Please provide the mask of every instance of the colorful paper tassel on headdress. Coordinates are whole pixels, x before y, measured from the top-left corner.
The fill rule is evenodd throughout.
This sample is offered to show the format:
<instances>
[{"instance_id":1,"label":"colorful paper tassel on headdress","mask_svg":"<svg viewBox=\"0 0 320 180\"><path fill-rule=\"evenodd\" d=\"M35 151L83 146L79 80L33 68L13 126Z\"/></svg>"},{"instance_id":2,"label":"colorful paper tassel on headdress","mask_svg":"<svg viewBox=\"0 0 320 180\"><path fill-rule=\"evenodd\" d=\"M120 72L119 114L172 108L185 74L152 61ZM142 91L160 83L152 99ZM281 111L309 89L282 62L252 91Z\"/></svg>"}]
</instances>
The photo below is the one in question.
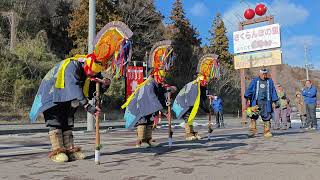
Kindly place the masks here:
<instances>
[{"instance_id":1,"label":"colorful paper tassel on headdress","mask_svg":"<svg viewBox=\"0 0 320 180\"><path fill-rule=\"evenodd\" d=\"M95 47L94 51L97 61L100 61L106 69L110 67L112 68L112 71L115 77L119 77L123 75L124 69L123 71L124 66L131 58L132 52L132 48L130 39L133 35L132 31L128 27L128 26L122 22L118 21L113 21L104 26L99 32L96 37L93 43Z\"/></svg>"},{"instance_id":2,"label":"colorful paper tassel on headdress","mask_svg":"<svg viewBox=\"0 0 320 180\"><path fill-rule=\"evenodd\" d=\"M166 70L170 70L169 69L173 64L174 57L173 54L173 50L171 46L171 41L169 40L165 40L167 41L162 41L155 43L150 52L149 58L148 67L153 69L152 73L150 74L154 75L156 80L159 78L160 79L166 75ZM123 109L127 107L135 96L139 91L139 89L146 85L150 80L150 78L148 78L136 88L134 92L130 95L126 102L120 107Z\"/></svg>"},{"instance_id":3,"label":"colorful paper tassel on headdress","mask_svg":"<svg viewBox=\"0 0 320 180\"><path fill-rule=\"evenodd\" d=\"M200 58L197 69L198 74L204 76L202 77L208 81L208 82L214 79L219 79L220 77L220 64L218 61L218 55L214 54L207 54L203 56Z\"/></svg>"},{"instance_id":4,"label":"colorful paper tassel on headdress","mask_svg":"<svg viewBox=\"0 0 320 180\"><path fill-rule=\"evenodd\" d=\"M220 65L218 61L218 56L214 54L207 54L203 56L200 58L197 69L198 77L193 82L193 83L197 83L198 92L193 106L187 122L190 125L192 125L198 111L200 104L201 98L201 91L200 87L205 85L210 82L210 80L214 79L218 79L220 76Z\"/></svg>"},{"instance_id":5,"label":"colorful paper tassel on headdress","mask_svg":"<svg viewBox=\"0 0 320 180\"><path fill-rule=\"evenodd\" d=\"M171 47L172 42L169 40L164 40L166 41L162 41L155 43L150 52L149 59L149 68L153 68L154 70L159 69L157 70L162 69L166 71L167 71L172 67L174 59L174 55L172 45Z\"/></svg>"}]
</instances>

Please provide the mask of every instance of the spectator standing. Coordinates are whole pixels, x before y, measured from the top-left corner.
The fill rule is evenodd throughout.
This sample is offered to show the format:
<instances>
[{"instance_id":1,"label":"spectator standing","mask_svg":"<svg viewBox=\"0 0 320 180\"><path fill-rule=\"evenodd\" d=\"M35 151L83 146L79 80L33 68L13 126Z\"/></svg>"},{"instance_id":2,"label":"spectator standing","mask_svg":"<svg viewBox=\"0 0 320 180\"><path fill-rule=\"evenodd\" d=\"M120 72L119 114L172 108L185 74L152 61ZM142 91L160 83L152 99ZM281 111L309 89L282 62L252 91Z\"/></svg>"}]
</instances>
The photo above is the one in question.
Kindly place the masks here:
<instances>
[{"instance_id":1,"label":"spectator standing","mask_svg":"<svg viewBox=\"0 0 320 180\"><path fill-rule=\"evenodd\" d=\"M307 119L306 120L306 128L314 130L317 129L316 111L317 99L317 90L315 86L313 86L311 80L307 80L305 84L305 88L302 91L302 95L304 98L304 103L305 101Z\"/></svg>"}]
</instances>

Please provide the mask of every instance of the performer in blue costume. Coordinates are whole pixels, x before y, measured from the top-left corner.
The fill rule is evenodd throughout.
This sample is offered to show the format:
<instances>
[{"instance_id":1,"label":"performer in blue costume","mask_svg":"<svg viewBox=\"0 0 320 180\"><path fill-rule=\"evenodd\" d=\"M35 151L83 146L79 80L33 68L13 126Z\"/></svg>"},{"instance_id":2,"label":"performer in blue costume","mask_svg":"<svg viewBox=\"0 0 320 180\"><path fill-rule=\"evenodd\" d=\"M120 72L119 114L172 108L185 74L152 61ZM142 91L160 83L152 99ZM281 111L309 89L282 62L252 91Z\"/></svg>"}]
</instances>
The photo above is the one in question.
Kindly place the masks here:
<instances>
[{"instance_id":1,"label":"performer in blue costume","mask_svg":"<svg viewBox=\"0 0 320 180\"><path fill-rule=\"evenodd\" d=\"M72 129L74 124L74 115L78 106L83 106L85 110L94 115L99 115L100 109L88 103L88 99L92 98L95 91L95 81L102 84L101 94L107 89L110 83L110 79L102 79L101 72L107 69L111 65L107 63L112 61L113 67L122 67L122 64L117 62L126 63L126 60L130 58L131 51L129 38L132 36L132 32L121 22L109 22L98 34L94 42L95 49L93 53L88 55L77 55L74 57L63 60L50 70L43 79L36 95L29 115L32 122L35 122L40 113L43 113L46 126L49 127L49 136L52 146L52 151L49 155L50 159L56 162L63 162L84 159L85 155L81 151L80 147L76 147L74 144ZM114 72L121 72L121 70L115 70Z\"/></svg>"},{"instance_id":2,"label":"performer in blue costume","mask_svg":"<svg viewBox=\"0 0 320 180\"><path fill-rule=\"evenodd\" d=\"M65 162L69 160L76 160L85 158L85 155L81 151L79 147L74 146L72 131L74 123L74 115L79 105L82 105L86 110L92 114L100 113L100 109L89 104L87 98L84 94L88 96L89 89L84 90L84 88L87 77L93 77L102 71L102 67L96 60L93 55L85 57L83 56L76 56L72 58L69 58L59 63L48 72L41 83L30 113L30 118L33 123L36 120L39 114L43 112L46 126L49 127L49 135L53 151L48 155L54 162ZM104 86L104 91L105 91L109 81L105 81ZM88 85L87 88L90 86L90 81L87 81Z\"/></svg>"},{"instance_id":3,"label":"performer in blue costume","mask_svg":"<svg viewBox=\"0 0 320 180\"><path fill-rule=\"evenodd\" d=\"M259 108L259 115L255 114L250 117L249 133L248 135L249 137L253 137L256 135L257 131L256 125L256 121L260 115L264 123L264 137L272 137L272 133L270 131L270 120L272 117L272 113L275 106L276 101L278 101L278 98L276 90L273 82L271 78L268 78L268 73L270 72L266 69L261 69L259 73L259 77L254 78L251 82L244 95L244 96L247 100L247 104L250 104L251 108L257 105Z\"/></svg>"},{"instance_id":4,"label":"performer in blue costume","mask_svg":"<svg viewBox=\"0 0 320 180\"><path fill-rule=\"evenodd\" d=\"M209 113L209 108L210 104L208 100L207 85L210 81L219 78L220 74L220 65L218 61L218 56L214 54L207 54L202 57L199 61L197 70L198 76L194 81L190 82L183 87L178 94L174 102L172 109L175 113L176 117L179 119L183 118L185 122L185 137L187 141L196 140L201 138L198 133L193 130L193 123L199 108L199 107L207 113ZM208 128L212 131L210 124Z\"/></svg>"},{"instance_id":5,"label":"performer in blue costume","mask_svg":"<svg viewBox=\"0 0 320 180\"><path fill-rule=\"evenodd\" d=\"M122 107L123 109L126 108L124 118L126 122L126 128L132 128L137 127L137 139L136 146L141 147L142 143L146 143L150 146L154 145L153 144L152 135L152 130L154 118L158 115L158 112L166 107L166 95L169 91L172 93L176 91L176 87L165 84L166 71L168 71L172 65L173 61L173 50L171 46L171 41L161 41L156 43L152 49L149 59L150 61L149 65L151 66L152 70L149 77L141 84L138 87L132 95L128 98L126 102Z\"/></svg>"}]
</instances>

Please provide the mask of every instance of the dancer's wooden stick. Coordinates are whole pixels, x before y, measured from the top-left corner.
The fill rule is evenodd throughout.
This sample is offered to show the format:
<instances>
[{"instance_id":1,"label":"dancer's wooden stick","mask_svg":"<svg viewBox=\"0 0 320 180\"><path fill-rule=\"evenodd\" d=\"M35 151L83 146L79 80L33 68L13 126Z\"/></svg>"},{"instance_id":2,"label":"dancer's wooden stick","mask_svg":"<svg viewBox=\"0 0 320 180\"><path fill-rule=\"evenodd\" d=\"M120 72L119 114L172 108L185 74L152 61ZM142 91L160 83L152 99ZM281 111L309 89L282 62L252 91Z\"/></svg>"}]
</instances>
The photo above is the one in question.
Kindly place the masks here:
<instances>
[{"instance_id":1,"label":"dancer's wooden stick","mask_svg":"<svg viewBox=\"0 0 320 180\"><path fill-rule=\"evenodd\" d=\"M172 140L173 132L171 126L172 122L170 121L172 120L171 115L171 93L169 88L167 88L168 95L167 99L168 117L167 115L168 119L168 144L170 149L172 146Z\"/></svg>"},{"instance_id":2,"label":"dancer's wooden stick","mask_svg":"<svg viewBox=\"0 0 320 180\"><path fill-rule=\"evenodd\" d=\"M96 120L96 139L95 146L96 144L95 151L95 164L99 165L100 163L100 152L101 148L100 139L100 135L99 114L96 114L95 118ZM98 82L96 82L96 95L95 93L96 102L95 106L99 108L100 108L100 83Z\"/></svg>"},{"instance_id":3,"label":"dancer's wooden stick","mask_svg":"<svg viewBox=\"0 0 320 180\"><path fill-rule=\"evenodd\" d=\"M208 140L210 140L211 133L213 132L212 126L211 121L212 123L211 118L212 113L211 115L212 110L211 112L212 97L211 95L208 95L210 105L209 103L209 110L208 125Z\"/></svg>"}]
</instances>

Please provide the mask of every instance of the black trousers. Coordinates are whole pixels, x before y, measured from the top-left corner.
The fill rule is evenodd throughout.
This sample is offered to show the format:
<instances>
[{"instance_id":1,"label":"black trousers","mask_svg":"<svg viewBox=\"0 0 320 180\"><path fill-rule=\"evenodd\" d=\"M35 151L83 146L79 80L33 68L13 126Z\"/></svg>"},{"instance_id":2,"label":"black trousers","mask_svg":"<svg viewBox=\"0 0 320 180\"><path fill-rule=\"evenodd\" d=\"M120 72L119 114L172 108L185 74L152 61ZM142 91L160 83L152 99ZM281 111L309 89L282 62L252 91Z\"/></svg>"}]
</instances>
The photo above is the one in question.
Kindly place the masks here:
<instances>
[{"instance_id":1,"label":"black trousers","mask_svg":"<svg viewBox=\"0 0 320 180\"><path fill-rule=\"evenodd\" d=\"M71 102L70 101L68 102L58 103L58 104L54 106L43 112L46 126L50 128L50 130L59 129L66 130L70 130L73 128L74 124L74 115L76 111L77 108L75 108L71 106Z\"/></svg>"},{"instance_id":2,"label":"black trousers","mask_svg":"<svg viewBox=\"0 0 320 180\"><path fill-rule=\"evenodd\" d=\"M192 110L192 108L191 106L188 110L182 117L183 118L185 123L187 123Z\"/></svg>"},{"instance_id":3,"label":"black trousers","mask_svg":"<svg viewBox=\"0 0 320 180\"><path fill-rule=\"evenodd\" d=\"M214 112L216 119L216 124L220 125L220 123L223 123L223 112L221 111L216 111L218 112Z\"/></svg>"},{"instance_id":4,"label":"black trousers","mask_svg":"<svg viewBox=\"0 0 320 180\"><path fill-rule=\"evenodd\" d=\"M153 123L153 121L155 113L142 117L137 123L136 126L143 125L152 125Z\"/></svg>"},{"instance_id":5,"label":"black trousers","mask_svg":"<svg viewBox=\"0 0 320 180\"><path fill-rule=\"evenodd\" d=\"M259 107L260 111L259 111L259 115L256 116L254 116L251 118L256 120L260 117L258 116L260 115L263 121L271 121L269 120L273 117L272 116L270 112L267 112L267 101L263 100L258 100L257 104Z\"/></svg>"}]
</instances>

